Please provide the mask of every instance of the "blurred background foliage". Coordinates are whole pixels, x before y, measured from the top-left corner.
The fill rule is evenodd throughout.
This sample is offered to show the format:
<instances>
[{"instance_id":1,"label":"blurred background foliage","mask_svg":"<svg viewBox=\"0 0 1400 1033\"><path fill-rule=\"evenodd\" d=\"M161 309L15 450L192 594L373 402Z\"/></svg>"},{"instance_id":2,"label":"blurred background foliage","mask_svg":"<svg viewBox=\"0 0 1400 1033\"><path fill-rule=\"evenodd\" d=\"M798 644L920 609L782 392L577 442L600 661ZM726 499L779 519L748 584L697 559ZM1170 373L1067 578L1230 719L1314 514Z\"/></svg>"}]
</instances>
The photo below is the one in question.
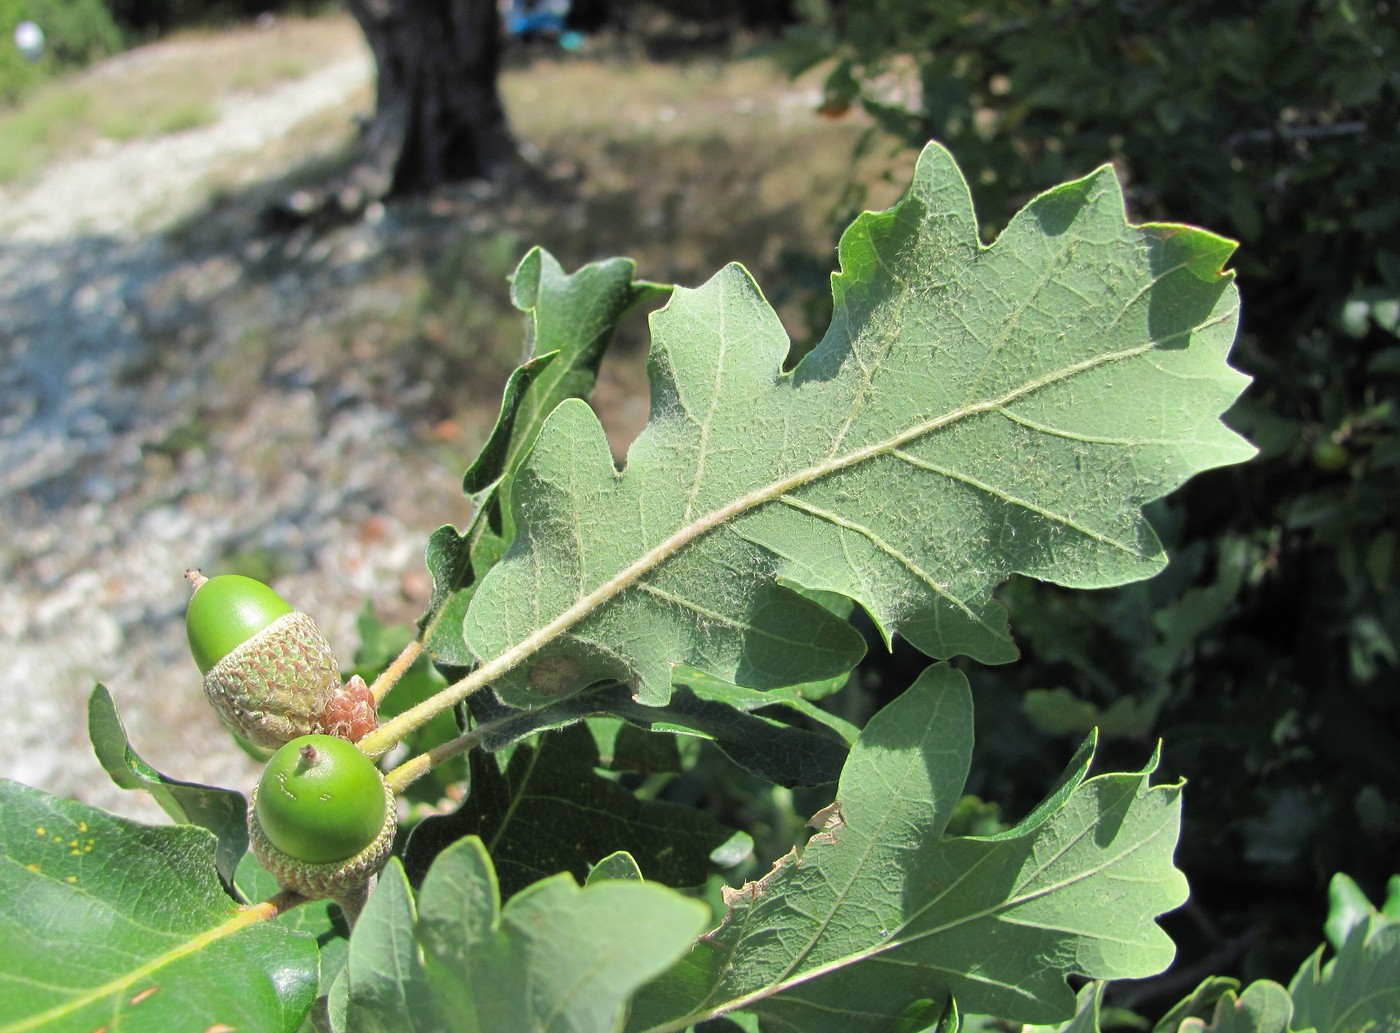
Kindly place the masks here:
<instances>
[{"instance_id":1,"label":"blurred background foliage","mask_svg":"<svg viewBox=\"0 0 1400 1033\"><path fill-rule=\"evenodd\" d=\"M0 105L14 102L50 76L58 72L78 67L121 50L125 44L123 33L104 0L0 0ZM41 27L45 42L43 55L34 60L22 54L15 42L15 28L26 20Z\"/></svg>"},{"instance_id":2,"label":"blurred background foliage","mask_svg":"<svg viewBox=\"0 0 1400 1033\"><path fill-rule=\"evenodd\" d=\"M1193 222L1235 239L1244 318L1234 361L1256 381L1227 419L1261 448L1254 463L1202 476L1150 511L1173 559L1164 575L1143 585L1087 594L1015 579L1002 593L1024 656L1020 664L968 671L979 697L979 754L958 827L981 832L1029 809L1089 727L1101 728L1103 767L1139 768L1162 740L1164 776L1189 779L1180 862L1193 883L1193 903L1169 920L1188 967L1180 983L1209 972L1286 978L1315 943L1329 876L1344 869L1377 898L1400 850L1400 437L1400 16L1388 0L797 0L767 13L794 23L765 49L791 73L821 73L820 115L836 121L858 113L871 127L854 147L847 191L827 221L834 228L905 181L912 157L928 138L947 144L967 174L988 241L1033 194L1111 160L1123 181L1132 219ZM0 0L0 103L15 100L44 77L173 28L322 5L244 0ZM830 793L775 789L743 776L711 749L691 743L666 795L707 808L755 835L760 869L789 843ZM830 252L802 242L756 270L796 337L819 330L829 309ZM853 687L826 702L857 722L910 682L925 660L901 648L889 657L876 645ZM445 315L494 325L464 269L498 280L517 254L464 255L428 285ZM14 25L27 17L45 28L49 51L40 63L25 62L9 44ZM640 267L647 278L691 277L714 260L671 249L672 268ZM703 10L656 4L671 15L743 21L743 6L715 0ZM589 245L628 254L629 244L595 218ZM716 155L709 145L688 188L703 197ZM592 111L555 136L556 147L589 129ZM701 222L734 222L731 196ZM594 258L545 239L570 264ZM622 20L647 4L616 2L610 12ZM617 205L633 207L635 186L617 189ZM651 169L649 151L626 164Z\"/></svg>"}]
</instances>

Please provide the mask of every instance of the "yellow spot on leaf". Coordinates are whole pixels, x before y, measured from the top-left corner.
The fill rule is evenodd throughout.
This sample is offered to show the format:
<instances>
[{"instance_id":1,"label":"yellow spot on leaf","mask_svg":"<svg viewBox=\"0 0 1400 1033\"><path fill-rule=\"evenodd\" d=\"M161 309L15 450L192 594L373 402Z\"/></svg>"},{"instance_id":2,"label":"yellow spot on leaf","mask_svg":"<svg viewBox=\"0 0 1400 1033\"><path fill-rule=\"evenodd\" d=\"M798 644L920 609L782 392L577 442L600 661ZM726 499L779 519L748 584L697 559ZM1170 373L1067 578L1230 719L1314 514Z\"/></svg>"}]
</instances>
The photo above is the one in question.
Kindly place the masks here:
<instances>
[{"instance_id":1,"label":"yellow spot on leaf","mask_svg":"<svg viewBox=\"0 0 1400 1033\"><path fill-rule=\"evenodd\" d=\"M35 829L36 835L41 836L41 837L46 835L46 828L41 826Z\"/></svg>"},{"instance_id":2,"label":"yellow spot on leaf","mask_svg":"<svg viewBox=\"0 0 1400 1033\"><path fill-rule=\"evenodd\" d=\"M70 884L76 884L77 880L77 877L71 875L66 877L66 882Z\"/></svg>"},{"instance_id":3,"label":"yellow spot on leaf","mask_svg":"<svg viewBox=\"0 0 1400 1033\"><path fill-rule=\"evenodd\" d=\"M40 866L35 863L31 863L26 866L26 868L29 872L37 874L41 871Z\"/></svg>"},{"instance_id":4,"label":"yellow spot on leaf","mask_svg":"<svg viewBox=\"0 0 1400 1033\"><path fill-rule=\"evenodd\" d=\"M87 823L84 821L80 821L78 827L79 833L86 833L88 829Z\"/></svg>"}]
</instances>

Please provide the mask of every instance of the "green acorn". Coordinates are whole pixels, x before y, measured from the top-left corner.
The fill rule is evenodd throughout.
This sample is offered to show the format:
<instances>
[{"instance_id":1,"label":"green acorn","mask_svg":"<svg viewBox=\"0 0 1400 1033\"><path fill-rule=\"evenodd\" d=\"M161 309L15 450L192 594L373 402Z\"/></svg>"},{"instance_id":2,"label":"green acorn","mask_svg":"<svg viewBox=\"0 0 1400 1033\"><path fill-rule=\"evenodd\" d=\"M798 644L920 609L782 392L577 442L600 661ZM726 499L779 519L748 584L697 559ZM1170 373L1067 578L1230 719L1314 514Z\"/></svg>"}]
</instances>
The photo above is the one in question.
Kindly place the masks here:
<instances>
[{"instance_id":1,"label":"green acorn","mask_svg":"<svg viewBox=\"0 0 1400 1033\"><path fill-rule=\"evenodd\" d=\"M271 758L250 799L248 811L249 841L255 855L281 886L313 899L334 897L350 915L357 912L370 878L382 868L390 853L397 824L394 793L374 763L354 745L335 736L311 735L297 738L281 747Z\"/></svg>"},{"instance_id":2,"label":"green acorn","mask_svg":"<svg viewBox=\"0 0 1400 1033\"><path fill-rule=\"evenodd\" d=\"M276 748L299 736L315 733L333 735L354 742L376 727L376 704L365 682L356 675L343 684L337 662L327 641L309 616L295 610L267 585L239 574L207 578L193 569L185 575L194 587L186 617L189 645L204 679L204 691L223 722L238 735L259 746Z\"/></svg>"}]
</instances>

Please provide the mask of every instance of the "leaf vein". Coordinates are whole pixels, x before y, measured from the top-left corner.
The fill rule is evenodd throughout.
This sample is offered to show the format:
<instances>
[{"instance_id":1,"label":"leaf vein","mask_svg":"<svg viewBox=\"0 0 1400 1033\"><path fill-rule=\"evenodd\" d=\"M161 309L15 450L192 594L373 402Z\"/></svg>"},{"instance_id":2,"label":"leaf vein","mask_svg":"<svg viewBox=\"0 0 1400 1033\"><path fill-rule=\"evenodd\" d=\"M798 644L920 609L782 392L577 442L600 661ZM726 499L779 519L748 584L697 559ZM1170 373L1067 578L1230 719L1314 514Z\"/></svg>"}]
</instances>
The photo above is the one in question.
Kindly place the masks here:
<instances>
[{"instance_id":1,"label":"leaf vein","mask_svg":"<svg viewBox=\"0 0 1400 1033\"><path fill-rule=\"evenodd\" d=\"M1101 544L1106 545L1132 556L1138 555L1138 549L1087 526L1066 515L1036 504L972 476L925 460L897 448L891 454L907 464L961 483L1083 535Z\"/></svg>"}]
</instances>

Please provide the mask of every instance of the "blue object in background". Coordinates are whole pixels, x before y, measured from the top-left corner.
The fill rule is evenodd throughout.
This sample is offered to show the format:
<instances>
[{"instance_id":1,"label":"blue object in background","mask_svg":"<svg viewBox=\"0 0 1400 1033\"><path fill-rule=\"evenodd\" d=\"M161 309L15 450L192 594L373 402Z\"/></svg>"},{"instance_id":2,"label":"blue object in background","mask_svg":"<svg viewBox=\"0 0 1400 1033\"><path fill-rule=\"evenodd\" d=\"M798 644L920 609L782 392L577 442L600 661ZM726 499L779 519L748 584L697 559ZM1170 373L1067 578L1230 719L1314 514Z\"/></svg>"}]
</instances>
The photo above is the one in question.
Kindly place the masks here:
<instances>
[{"instance_id":1,"label":"blue object in background","mask_svg":"<svg viewBox=\"0 0 1400 1033\"><path fill-rule=\"evenodd\" d=\"M570 0L513 0L506 14L505 26L507 34L513 37L548 37L561 38L566 32L565 22L570 6Z\"/></svg>"}]
</instances>

